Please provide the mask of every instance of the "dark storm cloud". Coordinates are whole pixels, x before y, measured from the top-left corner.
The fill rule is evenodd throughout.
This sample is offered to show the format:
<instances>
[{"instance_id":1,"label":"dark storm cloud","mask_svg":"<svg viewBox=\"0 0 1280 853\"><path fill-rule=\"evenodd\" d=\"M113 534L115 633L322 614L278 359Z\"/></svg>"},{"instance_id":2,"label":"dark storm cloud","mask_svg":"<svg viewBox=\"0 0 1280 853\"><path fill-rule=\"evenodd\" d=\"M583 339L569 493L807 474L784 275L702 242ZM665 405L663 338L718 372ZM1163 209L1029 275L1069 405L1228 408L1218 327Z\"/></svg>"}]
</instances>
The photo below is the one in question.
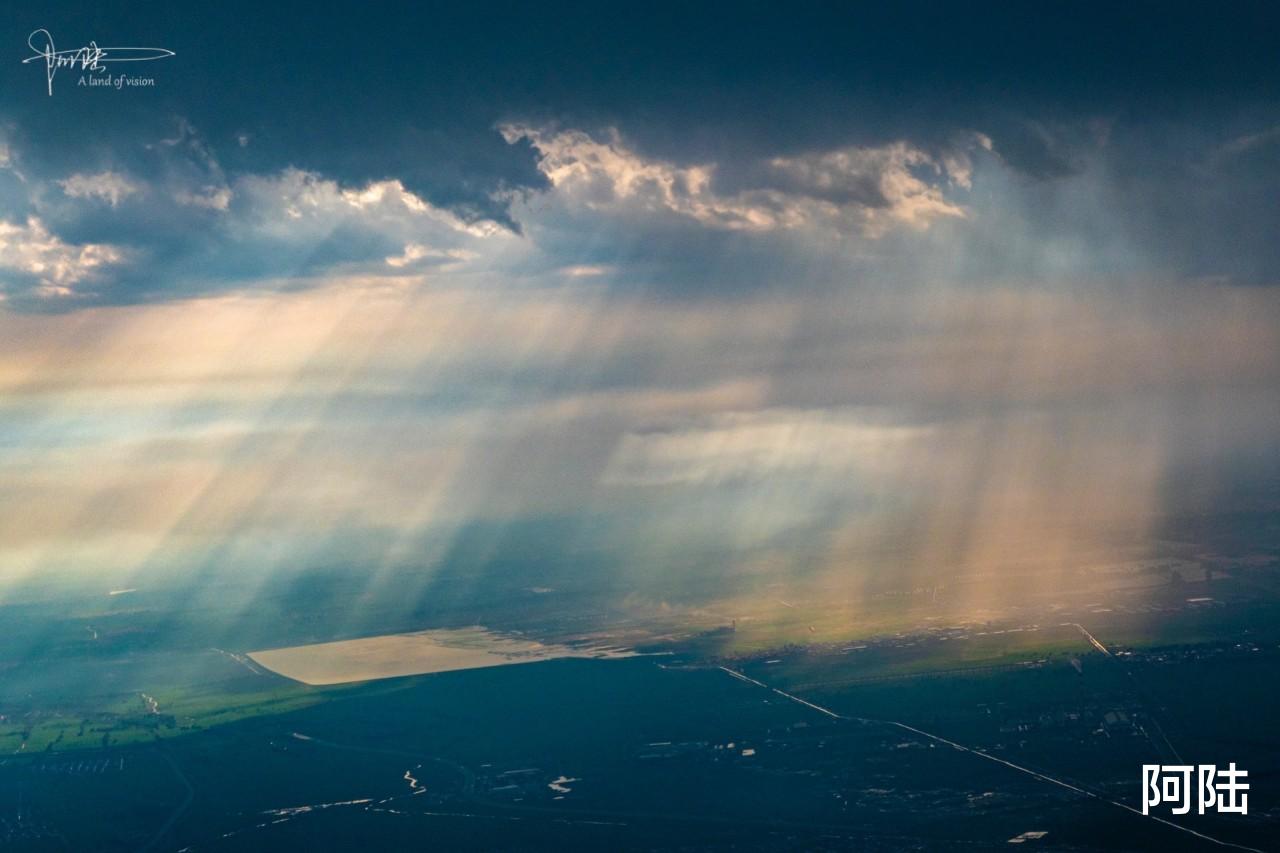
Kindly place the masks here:
<instances>
[{"instance_id":1,"label":"dark storm cloud","mask_svg":"<svg viewBox=\"0 0 1280 853\"><path fill-rule=\"evenodd\" d=\"M496 120L557 118L580 128L619 127L651 154L677 160L723 158L727 150L758 155L900 137L943 140L955 129L1007 119L1008 150L1025 149L1029 169L1044 171L1025 121L1131 112L1140 119L1275 102L1277 81L1272 42L1273 12L1264 4L1238 4L1214 14L1183 8L1095 3L1016 9L870 4L654 4L596 9L554 4L267 4L231 2L199 10L168 4L131 4L126 8L33 4L5 19L17 52L24 53L27 28L45 26L69 44L86 41L164 44L179 54L155 69L160 85L144 98L104 98L63 83L54 102L45 97L38 68L6 62L2 79L18 118L53 158L76 162L102 141L121 143L175 115L186 116L219 146L251 142L229 166L263 172L291 165L319 170L348 182L396 177L437 203L486 205L498 185L538 185L529 157L517 157L488 132ZM90 133L68 133L68 120Z\"/></svg>"},{"instance_id":2,"label":"dark storm cloud","mask_svg":"<svg viewBox=\"0 0 1280 853\"><path fill-rule=\"evenodd\" d=\"M120 248L121 260L93 268L95 301L128 302L381 263L422 236L385 222L329 222L330 230L269 239L247 233L256 221L236 188L300 170L352 192L387 180L464 222L535 228L540 258L518 273L592 264L613 267L618 282L678 291L747 286L785 279L802 256L828 256L808 263L808 277L840 281L839 264L859 275L862 252L780 238L778 231L731 233L724 224L744 214L775 215L799 199L837 204L856 215L834 231L845 239L865 228L863 214L892 206L876 170L831 168L838 153L904 144L932 160L907 166L966 216L931 217L927 229L885 236L874 248L876 276L909 279L938 274L976 278L1143 272L1266 283L1280 278L1275 198L1280 182L1273 129L1280 123L1280 78L1270 40L1275 13L1265 4L1238 4L1213 15L1189 9L1084 3L1023 10L832 4L663 6L597 9L542 4L326 6L234 3L198 10L165 4L106 7L31 6L3 18L15 61L0 64L3 133L26 183L0 167L2 218L23 228L37 205L43 229L71 248L102 244ZM615 131L638 160L679 170L706 165L718 206L705 216L638 217L633 210L561 209L533 225L551 183L529 138L506 139L495 128L510 124L581 131L598 141ZM86 91L64 70L49 98L39 67L20 64L28 32L44 26L63 44L155 44L178 54L154 66L156 89L129 93ZM975 161L976 187L958 187L936 168L976 132L990 138L992 151ZM110 173L123 176L141 189L110 201L103 195L68 195L62 180ZM12 273L7 290L30 290L30 276ZM527 210L512 209L512 199L534 199Z\"/></svg>"}]
</instances>

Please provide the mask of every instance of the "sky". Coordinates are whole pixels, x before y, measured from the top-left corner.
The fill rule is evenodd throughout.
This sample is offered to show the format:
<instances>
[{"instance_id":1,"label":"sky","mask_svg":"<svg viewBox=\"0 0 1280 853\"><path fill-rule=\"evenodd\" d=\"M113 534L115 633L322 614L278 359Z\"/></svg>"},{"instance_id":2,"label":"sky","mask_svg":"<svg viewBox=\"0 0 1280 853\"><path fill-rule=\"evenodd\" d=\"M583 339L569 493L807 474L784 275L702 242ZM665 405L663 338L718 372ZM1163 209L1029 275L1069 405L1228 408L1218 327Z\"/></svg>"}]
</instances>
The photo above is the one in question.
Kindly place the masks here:
<instances>
[{"instance_id":1,"label":"sky","mask_svg":"<svg viewBox=\"0 0 1280 853\"><path fill-rule=\"evenodd\" d=\"M546 4L227 4L28 4L0 15L9 57L0 70L0 597L48 584L121 587L181 576L234 577L250 584L326 566L413 599L441 575L551 577L651 603L712 598L741 584L814 582L861 593L990 577L1042 581L1149 556L1187 514L1274 507L1280 386L1280 73L1271 36L1279 20L1266 3L1197 9L1086 3L970 7L932 4L645 4L612 8ZM89 45L166 48L167 59L48 72L27 41L42 28L61 50ZM80 85L122 71L150 86Z\"/></svg>"}]
</instances>

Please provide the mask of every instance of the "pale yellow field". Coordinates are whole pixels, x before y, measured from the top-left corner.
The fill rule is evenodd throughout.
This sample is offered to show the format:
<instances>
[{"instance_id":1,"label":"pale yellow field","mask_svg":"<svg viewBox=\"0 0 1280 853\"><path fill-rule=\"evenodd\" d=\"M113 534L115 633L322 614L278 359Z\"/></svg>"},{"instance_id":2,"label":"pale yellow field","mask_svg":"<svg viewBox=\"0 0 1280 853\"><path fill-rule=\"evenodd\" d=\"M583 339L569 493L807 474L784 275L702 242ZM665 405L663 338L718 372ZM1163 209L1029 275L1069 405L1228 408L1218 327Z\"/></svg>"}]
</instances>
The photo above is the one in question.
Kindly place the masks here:
<instances>
[{"instance_id":1,"label":"pale yellow field","mask_svg":"<svg viewBox=\"0 0 1280 853\"><path fill-rule=\"evenodd\" d=\"M629 656L630 652L614 649L570 647L496 635L482 628L425 631L251 652L248 656L257 663L285 677L310 685L327 685L539 661L569 657L610 657Z\"/></svg>"}]
</instances>

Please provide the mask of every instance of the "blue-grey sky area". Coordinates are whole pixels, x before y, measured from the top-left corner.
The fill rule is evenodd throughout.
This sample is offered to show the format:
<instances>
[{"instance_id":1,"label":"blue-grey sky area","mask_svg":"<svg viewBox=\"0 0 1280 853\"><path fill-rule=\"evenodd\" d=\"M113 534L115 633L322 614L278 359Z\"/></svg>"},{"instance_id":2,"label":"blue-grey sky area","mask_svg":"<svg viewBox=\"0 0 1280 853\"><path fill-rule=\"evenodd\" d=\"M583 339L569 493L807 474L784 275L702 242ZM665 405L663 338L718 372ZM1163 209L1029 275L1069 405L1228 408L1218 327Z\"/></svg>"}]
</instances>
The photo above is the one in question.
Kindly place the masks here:
<instances>
[{"instance_id":1,"label":"blue-grey sky area","mask_svg":"<svg viewBox=\"0 0 1280 853\"><path fill-rule=\"evenodd\" d=\"M997 573L1040 576L1143 558L1176 516L1274 500L1280 385L1280 78L1274 5L1102 4L308 4L22 4L0 20L0 326L0 592L51 578L139 578L201 570L270 574L336 564L376 585L415 576L425 592L440 571L580 578L645 603L701 595L727 578L801 578L848 587ZM85 46L166 48L163 60L49 68L28 41L40 29L63 51ZM147 85L94 85L122 73Z\"/></svg>"}]
</instances>

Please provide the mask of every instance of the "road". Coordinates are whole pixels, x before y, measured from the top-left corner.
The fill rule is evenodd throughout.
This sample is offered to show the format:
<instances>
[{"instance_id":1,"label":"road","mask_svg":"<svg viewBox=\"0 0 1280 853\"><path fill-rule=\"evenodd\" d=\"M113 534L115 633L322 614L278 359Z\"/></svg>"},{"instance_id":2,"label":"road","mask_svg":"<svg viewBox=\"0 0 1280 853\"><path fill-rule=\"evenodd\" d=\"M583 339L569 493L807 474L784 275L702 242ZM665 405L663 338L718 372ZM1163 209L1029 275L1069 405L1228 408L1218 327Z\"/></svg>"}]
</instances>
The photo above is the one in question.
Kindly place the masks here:
<instances>
[{"instance_id":1,"label":"road","mask_svg":"<svg viewBox=\"0 0 1280 853\"><path fill-rule=\"evenodd\" d=\"M1078 623L1064 623L1072 625L1079 630L1094 648L1106 656L1112 657L1111 652L1082 625Z\"/></svg>"},{"instance_id":2,"label":"road","mask_svg":"<svg viewBox=\"0 0 1280 853\"><path fill-rule=\"evenodd\" d=\"M139 853L154 849L170 830L186 812L189 808L194 798L194 789L178 765L168 753L162 749L158 752L169 765L186 790L185 797L170 815L166 821L145 845L139 848Z\"/></svg>"},{"instance_id":3,"label":"road","mask_svg":"<svg viewBox=\"0 0 1280 853\"><path fill-rule=\"evenodd\" d=\"M1151 820L1219 846L1258 853L1263 851L1243 845L1221 840L1152 814L1145 814L1140 810L1129 805L1065 781L1031 769L975 748L969 747L898 721L872 719L844 715L749 677L744 674L721 666L720 669L737 679L760 687L832 718L866 724L890 726L907 731L947 746L1002 765L1041 781L1111 805L1143 818ZM1109 652L1081 627L1092 643L1110 657Z\"/></svg>"}]
</instances>

